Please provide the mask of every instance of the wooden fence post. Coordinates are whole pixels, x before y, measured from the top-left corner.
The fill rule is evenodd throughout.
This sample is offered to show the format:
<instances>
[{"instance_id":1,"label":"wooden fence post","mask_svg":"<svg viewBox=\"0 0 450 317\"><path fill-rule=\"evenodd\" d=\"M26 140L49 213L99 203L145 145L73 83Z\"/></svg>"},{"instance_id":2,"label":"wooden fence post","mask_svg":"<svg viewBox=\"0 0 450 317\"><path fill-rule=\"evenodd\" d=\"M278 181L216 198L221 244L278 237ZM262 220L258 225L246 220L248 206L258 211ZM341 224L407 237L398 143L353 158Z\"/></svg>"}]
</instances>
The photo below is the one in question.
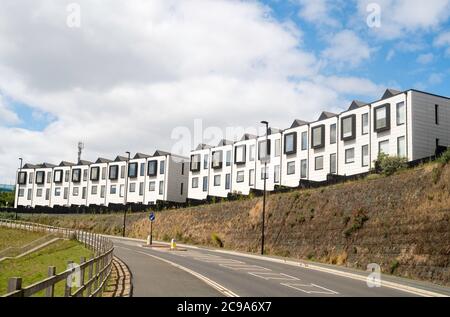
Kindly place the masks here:
<instances>
[{"instance_id":1,"label":"wooden fence post","mask_svg":"<svg viewBox=\"0 0 450 317\"><path fill-rule=\"evenodd\" d=\"M54 297L54 284L53 284L47 288L46 291L46 297ZM56 275L56 267L54 266L49 266L48 269L48 277L51 277Z\"/></svg>"},{"instance_id":2,"label":"wooden fence post","mask_svg":"<svg viewBox=\"0 0 450 317\"><path fill-rule=\"evenodd\" d=\"M79 288L84 287L85 283L85 268L82 267L80 270L80 283ZM81 266L86 262L86 258L85 257L81 257L80 262L80 266ZM80 296L83 297L83 295L84 291L80 293Z\"/></svg>"},{"instance_id":3,"label":"wooden fence post","mask_svg":"<svg viewBox=\"0 0 450 317\"><path fill-rule=\"evenodd\" d=\"M22 288L22 278L18 277L13 277L8 280L8 290L7 288L8 293L15 292L13 291L21 290Z\"/></svg>"},{"instance_id":4,"label":"wooden fence post","mask_svg":"<svg viewBox=\"0 0 450 317\"><path fill-rule=\"evenodd\" d=\"M71 274L69 275L68 275L65 281L65 290L64 297L70 297L71 295L71 283L72 281L69 282L69 281L72 277L72 274ZM68 267L72 267L73 261L68 261Z\"/></svg>"},{"instance_id":5,"label":"wooden fence post","mask_svg":"<svg viewBox=\"0 0 450 317\"><path fill-rule=\"evenodd\" d=\"M91 280L93 276L93 262L91 262L88 267L88 278L89 284L87 288L87 297L89 297L91 295L92 291L92 285ZM90 260L94 259L93 258L92 256Z\"/></svg>"}]
</instances>

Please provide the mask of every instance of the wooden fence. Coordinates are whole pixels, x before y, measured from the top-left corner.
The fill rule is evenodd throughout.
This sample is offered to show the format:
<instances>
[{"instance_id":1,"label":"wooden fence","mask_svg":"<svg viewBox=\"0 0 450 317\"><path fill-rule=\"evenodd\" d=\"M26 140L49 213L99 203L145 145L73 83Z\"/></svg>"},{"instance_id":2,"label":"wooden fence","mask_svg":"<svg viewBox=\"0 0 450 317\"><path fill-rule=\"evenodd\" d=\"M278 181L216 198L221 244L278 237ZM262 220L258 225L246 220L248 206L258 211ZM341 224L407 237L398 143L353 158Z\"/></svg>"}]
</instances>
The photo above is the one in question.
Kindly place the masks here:
<instances>
[{"instance_id":1,"label":"wooden fence","mask_svg":"<svg viewBox=\"0 0 450 317\"><path fill-rule=\"evenodd\" d=\"M63 272L56 274L56 267L52 266L48 267L48 277L43 280L26 287L22 287L22 279L19 277L13 277L8 280L8 293L2 297L29 297L45 290L45 297L54 297L55 291L55 285L60 282L65 282L64 297L95 297L101 295L107 280L111 273L114 247L112 241L100 235L83 231L56 227L34 223L12 220L0 219L0 226L10 228L26 230L36 232L50 233L61 237L65 239L76 239L86 247L92 251L94 255L91 259L81 258L79 265L73 265L73 261L68 261L68 269ZM74 276L78 277L78 282L76 288L71 286Z\"/></svg>"}]
</instances>

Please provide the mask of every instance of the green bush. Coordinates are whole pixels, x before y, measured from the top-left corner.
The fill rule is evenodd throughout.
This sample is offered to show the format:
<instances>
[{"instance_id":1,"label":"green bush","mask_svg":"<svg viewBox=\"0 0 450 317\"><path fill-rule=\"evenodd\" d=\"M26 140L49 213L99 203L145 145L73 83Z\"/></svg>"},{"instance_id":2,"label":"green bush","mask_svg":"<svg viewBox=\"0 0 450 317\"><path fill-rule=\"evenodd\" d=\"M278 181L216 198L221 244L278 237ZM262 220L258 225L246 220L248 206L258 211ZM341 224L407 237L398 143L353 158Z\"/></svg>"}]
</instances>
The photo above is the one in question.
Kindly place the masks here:
<instances>
[{"instance_id":1,"label":"green bush","mask_svg":"<svg viewBox=\"0 0 450 317\"><path fill-rule=\"evenodd\" d=\"M392 175L397 172L406 168L407 168L407 159L402 157L392 156L382 153L381 152L378 156L377 160L375 162L375 172L379 174L384 174L382 175L388 176Z\"/></svg>"},{"instance_id":2,"label":"green bush","mask_svg":"<svg viewBox=\"0 0 450 317\"><path fill-rule=\"evenodd\" d=\"M220 248L223 248L224 246L223 242L219 236L215 233L214 232L211 236L211 239L214 244Z\"/></svg>"},{"instance_id":3,"label":"green bush","mask_svg":"<svg viewBox=\"0 0 450 317\"><path fill-rule=\"evenodd\" d=\"M446 164L450 162L450 148L446 150L437 160L439 162L443 164Z\"/></svg>"}]
</instances>

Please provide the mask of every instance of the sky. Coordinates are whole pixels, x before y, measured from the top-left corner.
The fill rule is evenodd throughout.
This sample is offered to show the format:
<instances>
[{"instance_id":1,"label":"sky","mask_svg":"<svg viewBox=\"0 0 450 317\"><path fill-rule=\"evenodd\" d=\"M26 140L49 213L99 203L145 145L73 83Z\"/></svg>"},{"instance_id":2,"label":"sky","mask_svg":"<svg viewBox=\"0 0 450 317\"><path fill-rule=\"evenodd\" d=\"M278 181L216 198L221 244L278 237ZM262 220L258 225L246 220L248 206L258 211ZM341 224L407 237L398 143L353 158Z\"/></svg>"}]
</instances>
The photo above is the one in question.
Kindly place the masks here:
<instances>
[{"instance_id":1,"label":"sky","mask_svg":"<svg viewBox=\"0 0 450 317\"><path fill-rule=\"evenodd\" d=\"M186 154L200 142L216 145L219 138L238 139L243 132L260 132L260 120L268 120L273 127L288 128L294 119L315 121L322 111L340 112L347 109L352 100L374 101L380 98L386 88L405 90L413 88L450 97L450 0L313 0L264 0L259 1L205 0L109 0L107 5L100 0L59 1L53 0L2 0L0 8L0 177L0 183L13 183L20 156L29 163L77 161L77 142L84 141L83 159L94 161L99 157L113 158L128 151L152 154L157 149Z\"/></svg>"}]
</instances>

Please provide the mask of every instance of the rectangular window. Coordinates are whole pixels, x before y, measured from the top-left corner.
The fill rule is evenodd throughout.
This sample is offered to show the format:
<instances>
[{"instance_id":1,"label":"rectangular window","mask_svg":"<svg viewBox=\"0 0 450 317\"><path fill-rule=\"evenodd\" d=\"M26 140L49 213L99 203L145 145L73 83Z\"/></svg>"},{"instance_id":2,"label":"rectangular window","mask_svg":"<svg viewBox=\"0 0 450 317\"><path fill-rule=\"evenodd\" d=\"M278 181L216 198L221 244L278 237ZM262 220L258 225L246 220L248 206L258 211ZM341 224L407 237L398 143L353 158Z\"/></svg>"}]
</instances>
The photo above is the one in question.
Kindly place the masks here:
<instances>
[{"instance_id":1,"label":"rectangular window","mask_svg":"<svg viewBox=\"0 0 450 317\"><path fill-rule=\"evenodd\" d=\"M330 155L330 174L336 174L337 172L337 158L335 153L331 154Z\"/></svg>"},{"instance_id":2,"label":"rectangular window","mask_svg":"<svg viewBox=\"0 0 450 317\"><path fill-rule=\"evenodd\" d=\"M185 163L186 162L182 162L181 167L181 175L184 175Z\"/></svg>"},{"instance_id":3,"label":"rectangular window","mask_svg":"<svg viewBox=\"0 0 450 317\"><path fill-rule=\"evenodd\" d=\"M294 175L295 173L295 161L291 161L293 162L288 162L287 165L287 175Z\"/></svg>"},{"instance_id":4,"label":"rectangular window","mask_svg":"<svg viewBox=\"0 0 450 317\"><path fill-rule=\"evenodd\" d=\"M364 113L361 118L362 122L362 135L367 135L369 132L369 115L368 113Z\"/></svg>"},{"instance_id":5,"label":"rectangular window","mask_svg":"<svg viewBox=\"0 0 450 317\"><path fill-rule=\"evenodd\" d=\"M64 191L63 199L68 199L69 189L70 188L66 187L65 186Z\"/></svg>"},{"instance_id":6,"label":"rectangular window","mask_svg":"<svg viewBox=\"0 0 450 317\"><path fill-rule=\"evenodd\" d=\"M302 151L304 151L308 149L308 137L307 132L302 132L301 137L301 147Z\"/></svg>"},{"instance_id":7,"label":"rectangular window","mask_svg":"<svg viewBox=\"0 0 450 317\"><path fill-rule=\"evenodd\" d=\"M401 102L396 104L396 116L397 126L402 125L406 123L406 111L405 102Z\"/></svg>"},{"instance_id":8,"label":"rectangular window","mask_svg":"<svg viewBox=\"0 0 450 317\"><path fill-rule=\"evenodd\" d=\"M130 183L129 190L130 193L132 193L136 192L136 183Z\"/></svg>"},{"instance_id":9,"label":"rectangular window","mask_svg":"<svg viewBox=\"0 0 450 317\"><path fill-rule=\"evenodd\" d=\"M163 195L164 193L164 183L165 182L161 181L159 183L159 195Z\"/></svg>"},{"instance_id":10,"label":"rectangular window","mask_svg":"<svg viewBox=\"0 0 450 317\"><path fill-rule=\"evenodd\" d=\"M43 193L42 189L37 189L36 193L36 197L42 197L42 193Z\"/></svg>"},{"instance_id":11,"label":"rectangular window","mask_svg":"<svg viewBox=\"0 0 450 317\"><path fill-rule=\"evenodd\" d=\"M73 187L73 194L72 192L73 196L77 197L79 194L79 187Z\"/></svg>"},{"instance_id":12,"label":"rectangular window","mask_svg":"<svg viewBox=\"0 0 450 317\"><path fill-rule=\"evenodd\" d=\"M98 181L99 179L99 167L92 167L91 169L90 180L93 181Z\"/></svg>"},{"instance_id":13,"label":"rectangular window","mask_svg":"<svg viewBox=\"0 0 450 317\"><path fill-rule=\"evenodd\" d=\"M115 185L111 185L110 188L110 193L111 195L115 195L117 192L117 186Z\"/></svg>"},{"instance_id":14,"label":"rectangular window","mask_svg":"<svg viewBox=\"0 0 450 317\"><path fill-rule=\"evenodd\" d=\"M29 177L29 182L28 180L29 184L31 184L33 183L34 173L32 172L30 172Z\"/></svg>"},{"instance_id":15,"label":"rectangular window","mask_svg":"<svg viewBox=\"0 0 450 317\"><path fill-rule=\"evenodd\" d=\"M87 192L87 188L85 187L83 187L82 190L82 199L86 199Z\"/></svg>"},{"instance_id":16,"label":"rectangular window","mask_svg":"<svg viewBox=\"0 0 450 317\"><path fill-rule=\"evenodd\" d=\"M143 196L144 194L144 182L140 182L139 185L139 196Z\"/></svg>"},{"instance_id":17,"label":"rectangular window","mask_svg":"<svg viewBox=\"0 0 450 317\"><path fill-rule=\"evenodd\" d=\"M236 146L235 149L235 164L239 165L247 163L246 162L246 145L242 145L240 146Z\"/></svg>"},{"instance_id":18,"label":"rectangular window","mask_svg":"<svg viewBox=\"0 0 450 317\"><path fill-rule=\"evenodd\" d=\"M406 140L405 136L401 136L403 137L398 137L397 142L397 156L400 157L406 157Z\"/></svg>"},{"instance_id":19,"label":"rectangular window","mask_svg":"<svg viewBox=\"0 0 450 317\"><path fill-rule=\"evenodd\" d=\"M150 183L149 181L149 190L150 192L154 192L156 189L156 183L155 181L151 181Z\"/></svg>"},{"instance_id":20,"label":"rectangular window","mask_svg":"<svg viewBox=\"0 0 450 317\"><path fill-rule=\"evenodd\" d=\"M164 175L165 173L165 161L160 161L160 175Z\"/></svg>"},{"instance_id":21,"label":"rectangular window","mask_svg":"<svg viewBox=\"0 0 450 317\"><path fill-rule=\"evenodd\" d=\"M97 193L97 186L95 185L91 187L91 193L92 195L96 195Z\"/></svg>"},{"instance_id":22,"label":"rectangular window","mask_svg":"<svg viewBox=\"0 0 450 317\"><path fill-rule=\"evenodd\" d=\"M122 167L121 165L120 171L121 179L124 179L125 177L125 165L123 165Z\"/></svg>"},{"instance_id":23,"label":"rectangular window","mask_svg":"<svg viewBox=\"0 0 450 317\"><path fill-rule=\"evenodd\" d=\"M337 126L336 124L332 124L331 126L330 124L330 144L335 144L337 140Z\"/></svg>"},{"instance_id":24,"label":"rectangular window","mask_svg":"<svg viewBox=\"0 0 450 317\"><path fill-rule=\"evenodd\" d=\"M439 105L436 104L435 107L435 124L438 125L439 125Z\"/></svg>"},{"instance_id":25,"label":"rectangular window","mask_svg":"<svg viewBox=\"0 0 450 317\"><path fill-rule=\"evenodd\" d=\"M52 173L53 172L48 172L47 175L46 180L47 184L50 184L51 183Z\"/></svg>"},{"instance_id":26,"label":"rectangular window","mask_svg":"<svg viewBox=\"0 0 450 317\"><path fill-rule=\"evenodd\" d=\"M296 154L297 150L297 133L295 132L287 134L284 135L284 154L289 155Z\"/></svg>"},{"instance_id":27,"label":"rectangular window","mask_svg":"<svg viewBox=\"0 0 450 317\"><path fill-rule=\"evenodd\" d=\"M387 104L376 107L374 110L374 128L375 132L381 132L386 131L390 129L390 104Z\"/></svg>"},{"instance_id":28,"label":"rectangular window","mask_svg":"<svg viewBox=\"0 0 450 317\"><path fill-rule=\"evenodd\" d=\"M323 170L324 157L323 156L319 156L315 158L315 169L316 171L321 170Z\"/></svg>"},{"instance_id":29,"label":"rectangular window","mask_svg":"<svg viewBox=\"0 0 450 317\"><path fill-rule=\"evenodd\" d=\"M226 165L227 167L232 165L231 164L232 151L227 151L226 154Z\"/></svg>"},{"instance_id":30,"label":"rectangular window","mask_svg":"<svg viewBox=\"0 0 450 317\"><path fill-rule=\"evenodd\" d=\"M199 183L199 179L198 177L194 177L193 179L192 177L191 183L192 181L191 186L193 188L198 188Z\"/></svg>"},{"instance_id":31,"label":"rectangular window","mask_svg":"<svg viewBox=\"0 0 450 317\"><path fill-rule=\"evenodd\" d=\"M25 185L27 180L27 172L19 172L18 175L18 184L21 185Z\"/></svg>"},{"instance_id":32,"label":"rectangular window","mask_svg":"<svg viewBox=\"0 0 450 317\"><path fill-rule=\"evenodd\" d=\"M118 176L118 172L119 166L117 165L113 165L109 167L109 179L112 180L117 180L119 175Z\"/></svg>"},{"instance_id":33,"label":"rectangular window","mask_svg":"<svg viewBox=\"0 0 450 317\"><path fill-rule=\"evenodd\" d=\"M63 177L63 171L61 170L55 170L54 173L54 182L57 183L62 183Z\"/></svg>"},{"instance_id":34,"label":"rectangular window","mask_svg":"<svg viewBox=\"0 0 450 317\"><path fill-rule=\"evenodd\" d=\"M307 174L308 164L307 160L301 160L301 178L307 178Z\"/></svg>"},{"instance_id":35,"label":"rectangular window","mask_svg":"<svg viewBox=\"0 0 450 317\"><path fill-rule=\"evenodd\" d=\"M220 186L221 180L221 175L215 175L214 178L214 186L216 187Z\"/></svg>"},{"instance_id":36,"label":"rectangular window","mask_svg":"<svg viewBox=\"0 0 450 317\"><path fill-rule=\"evenodd\" d=\"M279 157L281 154L281 140L279 139L275 139L274 143L275 147L274 153L274 157Z\"/></svg>"},{"instance_id":37,"label":"rectangular window","mask_svg":"<svg viewBox=\"0 0 450 317\"><path fill-rule=\"evenodd\" d=\"M202 183L203 182L202 186L203 184L202 188L203 186L203 192L207 192L208 190L208 177L206 176L204 176L203 179Z\"/></svg>"},{"instance_id":38,"label":"rectangular window","mask_svg":"<svg viewBox=\"0 0 450 317\"><path fill-rule=\"evenodd\" d=\"M343 141L347 141L352 140L356 138L356 115L349 115L351 116L343 117L341 120L341 140Z\"/></svg>"},{"instance_id":39,"label":"rectangular window","mask_svg":"<svg viewBox=\"0 0 450 317\"><path fill-rule=\"evenodd\" d=\"M45 196L45 200L47 200L48 201L50 197L50 189L46 189Z\"/></svg>"},{"instance_id":40,"label":"rectangular window","mask_svg":"<svg viewBox=\"0 0 450 317\"><path fill-rule=\"evenodd\" d=\"M105 198L106 186L104 185L102 185L100 189L100 196L101 198Z\"/></svg>"},{"instance_id":41,"label":"rectangular window","mask_svg":"<svg viewBox=\"0 0 450 317\"><path fill-rule=\"evenodd\" d=\"M153 160L148 162L148 176L152 177L157 176L157 168L158 162L157 160Z\"/></svg>"},{"instance_id":42,"label":"rectangular window","mask_svg":"<svg viewBox=\"0 0 450 317\"><path fill-rule=\"evenodd\" d=\"M106 176L107 168L108 167L102 167L102 172L101 176L102 180L106 180L107 174Z\"/></svg>"},{"instance_id":43,"label":"rectangular window","mask_svg":"<svg viewBox=\"0 0 450 317\"><path fill-rule=\"evenodd\" d=\"M72 172L72 182L77 183L81 182L81 169L73 169Z\"/></svg>"},{"instance_id":44,"label":"rectangular window","mask_svg":"<svg viewBox=\"0 0 450 317\"><path fill-rule=\"evenodd\" d=\"M55 194L54 192L55 197L60 197L61 193L61 188L59 187L55 187Z\"/></svg>"},{"instance_id":45,"label":"rectangular window","mask_svg":"<svg viewBox=\"0 0 450 317\"><path fill-rule=\"evenodd\" d=\"M379 153L389 154L389 140L387 140L379 142Z\"/></svg>"},{"instance_id":46,"label":"rectangular window","mask_svg":"<svg viewBox=\"0 0 450 317\"><path fill-rule=\"evenodd\" d=\"M138 163L129 163L128 173L128 177L133 178L137 178L138 174Z\"/></svg>"},{"instance_id":47,"label":"rectangular window","mask_svg":"<svg viewBox=\"0 0 450 317\"><path fill-rule=\"evenodd\" d=\"M312 139L311 141L312 145L312 149L317 149L321 148L325 146L325 126L323 125L319 126L318 126L311 129Z\"/></svg>"},{"instance_id":48,"label":"rectangular window","mask_svg":"<svg viewBox=\"0 0 450 317\"><path fill-rule=\"evenodd\" d=\"M70 172L71 171L67 170L65 172L65 182L69 182L70 178Z\"/></svg>"},{"instance_id":49,"label":"rectangular window","mask_svg":"<svg viewBox=\"0 0 450 317\"><path fill-rule=\"evenodd\" d=\"M20 189L18 193L19 198L20 197L24 197L24 189Z\"/></svg>"},{"instance_id":50,"label":"rectangular window","mask_svg":"<svg viewBox=\"0 0 450 317\"><path fill-rule=\"evenodd\" d=\"M345 164L351 164L355 162L355 150L354 148L350 148L345 150Z\"/></svg>"},{"instance_id":51,"label":"rectangular window","mask_svg":"<svg viewBox=\"0 0 450 317\"><path fill-rule=\"evenodd\" d=\"M36 174L36 184L42 184L40 185L44 184L45 180L45 172L43 171L37 171Z\"/></svg>"},{"instance_id":52,"label":"rectangular window","mask_svg":"<svg viewBox=\"0 0 450 317\"><path fill-rule=\"evenodd\" d=\"M225 189L228 190L231 188L231 174L226 174L225 177L226 175L225 184Z\"/></svg>"},{"instance_id":53,"label":"rectangular window","mask_svg":"<svg viewBox=\"0 0 450 317\"><path fill-rule=\"evenodd\" d=\"M245 175L244 171L238 171L237 174L236 182L239 183L243 183L245 180Z\"/></svg>"},{"instance_id":54,"label":"rectangular window","mask_svg":"<svg viewBox=\"0 0 450 317\"><path fill-rule=\"evenodd\" d=\"M364 145L363 147L362 145L362 167L366 167L369 166L369 147L368 145Z\"/></svg>"},{"instance_id":55,"label":"rectangular window","mask_svg":"<svg viewBox=\"0 0 450 317\"><path fill-rule=\"evenodd\" d=\"M184 183L181 183L180 186L180 195L182 196L184 192Z\"/></svg>"},{"instance_id":56,"label":"rectangular window","mask_svg":"<svg viewBox=\"0 0 450 317\"><path fill-rule=\"evenodd\" d=\"M252 169L250 170L249 171L249 186L254 186L255 175L255 171L256 170Z\"/></svg>"},{"instance_id":57,"label":"rectangular window","mask_svg":"<svg viewBox=\"0 0 450 317\"><path fill-rule=\"evenodd\" d=\"M270 152L271 154L270 147L271 141L269 140L263 140L265 141L260 141L258 144L258 160L263 161L267 161L270 157Z\"/></svg>"},{"instance_id":58,"label":"rectangular window","mask_svg":"<svg viewBox=\"0 0 450 317\"><path fill-rule=\"evenodd\" d=\"M255 145L250 145L249 161L255 161L255 149L256 149Z\"/></svg>"},{"instance_id":59,"label":"rectangular window","mask_svg":"<svg viewBox=\"0 0 450 317\"><path fill-rule=\"evenodd\" d=\"M125 185L121 184L123 185L120 185L120 191L119 195L121 198L124 197L125 191Z\"/></svg>"},{"instance_id":60,"label":"rectangular window","mask_svg":"<svg viewBox=\"0 0 450 317\"><path fill-rule=\"evenodd\" d=\"M27 192L27 200L31 200L32 196L32 189L28 189Z\"/></svg>"},{"instance_id":61,"label":"rectangular window","mask_svg":"<svg viewBox=\"0 0 450 317\"><path fill-rule=\"evenodd\" d=\"M88 177L88 169L84 169L83 172L83 181L87 181Z\"/></svg>"},{"instance_id":62,"label":"rectangular window","mask_svg":"<svg viewBox=\"0 0 450 317\"><path fill-rule=\"evenodd\" d=\"M274 165L274 183L280 183L280 165L276 165L275 167Z\"/></svg>"},{"instance_id":63,"label":"rectangular window","mask_svg":"<svg viewBox=\"0 0 450 317\"><path fill-rule=\"evenodd\" d=\"M268 179L269 179L269 175L268 170L269 172L269 167L262 167L261 170L261 180Z\"/></svg>"},{"instance_id":64,"label":"rectangular window","mask_svg":"<svg viewBox=\"0 0 450 317\"><path fill-rule=\"evenodd\" d=\"M196 172L200 171L201 158L200 154L195 154L197 155L191 155L190 170L192 172ZM149 173L150 171L150 165L149 167ZM155 171L156 173L156 169L155 167Z\"/></svg>"},{"instance_id":65,"label":"rectangular window","mask_svg":"<svg viewBox=\"0 0 450 317\"><path fill-rule=\"evenodd\" d=\"M141 177L145 176L145 163L141 163L140 166L140 175Z\"/></svg>"},{"instance_id":66,"label":"rectangular window","mask_svg":"<svg viewBox=\"0 0 450 317\"><path fill-rule=\"evenodd\" d=\"M220 169L222 168L223 160L223 151L214 151L216 152L212 152L212 168L215 169Z\"/></svg>"},{"instance_id":67,"label":"rectangular window","mask_svg":"<svg viewBox=\"0 0 450 317\"><path fill-rule=\"evenodd\" d=\"M203 166L203 170L204 168L205 170L209 168L209 156L210 155L206 154L204 156Z\"/></svg>"}]
</instances>

